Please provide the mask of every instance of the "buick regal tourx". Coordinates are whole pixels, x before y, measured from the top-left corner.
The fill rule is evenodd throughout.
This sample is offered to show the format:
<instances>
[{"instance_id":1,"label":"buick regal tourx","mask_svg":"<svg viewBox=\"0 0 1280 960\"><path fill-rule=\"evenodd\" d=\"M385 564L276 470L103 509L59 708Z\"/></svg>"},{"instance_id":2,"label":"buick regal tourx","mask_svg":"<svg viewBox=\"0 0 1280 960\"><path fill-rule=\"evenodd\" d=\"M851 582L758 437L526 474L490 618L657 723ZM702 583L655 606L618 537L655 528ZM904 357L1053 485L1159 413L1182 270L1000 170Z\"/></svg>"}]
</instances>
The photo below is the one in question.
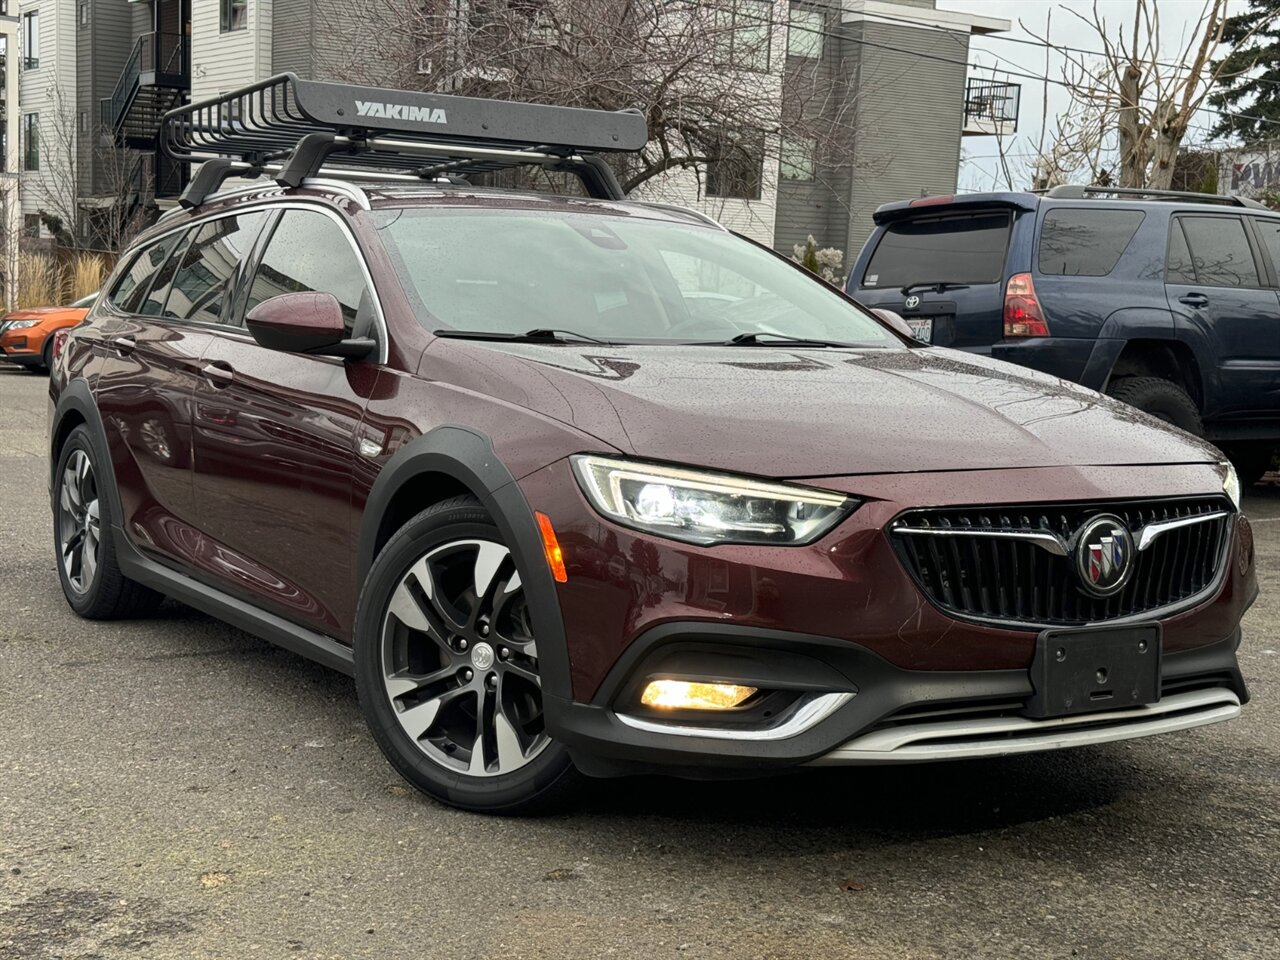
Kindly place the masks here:
<instances>
[{"instance_id":1,"label":"buick regal tourx","mask_svg":"<svg viewBox=\"0 0 1280 960\"><path fill-rule=\"evenodd\" d=\"M52 381L51 490L59 574L69 605L87 619L141 615L169 595L353 675L370 730L393 766L420 790L463 808L508 812L548 804L577 777L650 771L707 778L813 764L869 764L1010 754L1180 730L1234 717L1248 697L1236 660L1241 616L1257 594L1251 533L1232 471L1211 446L1103 395L1030 370L920 343L783 258L695 214L660 206L432 184L369 187L314 180L234 191L164 218L125 255L85 322L58 341Z\"/></svg>"}]
</instances>

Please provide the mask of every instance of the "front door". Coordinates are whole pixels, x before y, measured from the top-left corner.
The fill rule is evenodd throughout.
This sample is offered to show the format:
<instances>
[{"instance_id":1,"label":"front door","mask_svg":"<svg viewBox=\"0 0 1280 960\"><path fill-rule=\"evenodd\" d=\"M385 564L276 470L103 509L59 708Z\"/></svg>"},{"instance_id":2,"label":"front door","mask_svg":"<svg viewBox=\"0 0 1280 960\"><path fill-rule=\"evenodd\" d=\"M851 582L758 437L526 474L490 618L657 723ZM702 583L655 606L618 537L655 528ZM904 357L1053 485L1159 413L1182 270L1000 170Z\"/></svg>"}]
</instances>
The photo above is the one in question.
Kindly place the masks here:
<instances>
[{"instance_id":1,"label":"front door","mask_svg":"<svg viewBox=\"0 0 1280 960\"><path fill-rule=\"evenodd\" d=\"M1208 386L1205 408L1206 419L1273 416L1280 411L1280 302L1267 276L1266 263L1252 241L1242 218L1235 214L1205 214L1177 216L1171 226L1166 286L1169 307L1190 336L1208 347L1200 355L1213 358L1211 370L1203 370Z\"/></svg>"},{"instance_id":2,"label":"front door","mask_svg":"<svg viewBox=\"0 0 1280 960\"><path fill-rule=\"evenodd\" d=\"M360 423L378 364L279 352L260 347L239 322L211 342L202 357L206 374L196 388L194 413L195 493L206 552L201 565L226 587L294 621L342 638L349 636L355 611L354 539L358 526L351 494ZM356 335L374 335L373 302L363 262L345 225L337 215L318 209L288 208L281 213L251 278L239 318L265 299L283 293L312 290L331 293L338 299Z\"/></svg>"}]
</instances>

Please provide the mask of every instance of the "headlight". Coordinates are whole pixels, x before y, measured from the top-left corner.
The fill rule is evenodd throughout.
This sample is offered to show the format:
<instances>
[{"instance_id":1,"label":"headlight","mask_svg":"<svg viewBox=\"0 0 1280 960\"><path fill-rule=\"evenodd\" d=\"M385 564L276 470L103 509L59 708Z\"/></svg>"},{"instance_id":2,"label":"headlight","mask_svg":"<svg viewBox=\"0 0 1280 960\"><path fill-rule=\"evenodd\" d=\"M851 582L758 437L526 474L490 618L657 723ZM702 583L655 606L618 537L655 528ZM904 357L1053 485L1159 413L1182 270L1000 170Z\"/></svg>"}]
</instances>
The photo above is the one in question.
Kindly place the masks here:
<instances>
[{"instance_id":1,"label":"headlight","mask_svg":"<svg viewBox=\"0 0 1280 960\"><path fill-rule=\"evenodd\" d=\"M41 321L34 319L29 319L25 320L19 320L10 322L7 326L6 330L15 330L28 328L36 325Z\"/></svg>"},{"instance_id":2,"label":"headlight","mask_svg":"<svg viewBox=\"0 0 1280 960\"><path fill-rule=\"evenodd\" d=\"M1239 511L1241 506L1242 492L1240 481L1232 464L1224 461L1220 465L1224 471L1223 488L1227 495Z\"/></svg>"},{"instance_id":3,"label":"headlight","mask_svg":"<svg viewBox=\"0 0 1280 960\"><path fill-rule=\"evenodd\" d=\"M858 502L839 493L680 468L582 455L571 458L573 468L584 492L597 511L626 526L678 540L705 545L723 543L798 545L812 542L840 521Z\"/></svg>"}]
</instances>

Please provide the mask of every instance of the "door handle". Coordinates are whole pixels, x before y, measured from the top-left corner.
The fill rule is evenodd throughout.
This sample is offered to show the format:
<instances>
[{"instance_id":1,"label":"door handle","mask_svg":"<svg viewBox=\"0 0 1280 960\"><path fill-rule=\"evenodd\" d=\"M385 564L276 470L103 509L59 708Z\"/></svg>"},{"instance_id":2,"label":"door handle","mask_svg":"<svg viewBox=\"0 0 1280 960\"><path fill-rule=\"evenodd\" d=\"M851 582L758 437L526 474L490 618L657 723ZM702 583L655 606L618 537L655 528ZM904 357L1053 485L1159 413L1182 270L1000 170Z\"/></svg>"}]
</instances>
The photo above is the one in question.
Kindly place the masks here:
<instances>
[{"instance_id":1,"label":"door handle","mask_svg":"<svg viewBox=\"0 0 1280 960\"><path fill-rule=\"evenodd\" d=\"M215 387L222 388L230 385L234 379L234 371L231 366L223 361L212 361L204 366L201 371L204 377Z\"/></svg>"},{"instance_id":2,"label":"door handle","mask_svg":"<svg viewBox=\"0 0 1280 960\"><path fill-rule=\"evenodd\" d=\"M132 353L136 347L136 340L130 336L119 336L113 338L111 342L112 347L122 356L126 356Z\"/></svg>"},{"instance_id":3,"label":"door handle","mask_svg":"<svg viewBox=\"0 0 1280 960\"><path fill-rule=\"evenodd\" d=\"M1199 308L1207 306L1209 302L1208 296L1198 293L1188 293L1178 298L1179 302L1186 305Z\"/></svg>"}]
</instances>

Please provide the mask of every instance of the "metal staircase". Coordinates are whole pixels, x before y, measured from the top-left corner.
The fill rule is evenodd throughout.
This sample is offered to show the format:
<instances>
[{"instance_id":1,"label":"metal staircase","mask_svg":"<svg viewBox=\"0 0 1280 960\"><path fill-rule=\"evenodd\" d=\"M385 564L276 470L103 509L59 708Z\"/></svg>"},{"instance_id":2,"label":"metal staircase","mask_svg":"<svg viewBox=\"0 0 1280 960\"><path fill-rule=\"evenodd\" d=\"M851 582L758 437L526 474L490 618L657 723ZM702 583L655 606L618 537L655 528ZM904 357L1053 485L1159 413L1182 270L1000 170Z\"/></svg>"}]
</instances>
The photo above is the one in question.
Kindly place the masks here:
<instances>
[{"instance_id":1,"label":"metal staircase","mask_svg":"<svg viewBox=\"0 0 1280 960\"><path fill-rule=\"evenodd\" d=\"M100 100L101 122L106 135L115 145L142 150L156 149L163 115L186 101L190 88L189 41L184 35L155 32L141 35L136 42L111 96Z\"/></svg>"}]
</instances>

